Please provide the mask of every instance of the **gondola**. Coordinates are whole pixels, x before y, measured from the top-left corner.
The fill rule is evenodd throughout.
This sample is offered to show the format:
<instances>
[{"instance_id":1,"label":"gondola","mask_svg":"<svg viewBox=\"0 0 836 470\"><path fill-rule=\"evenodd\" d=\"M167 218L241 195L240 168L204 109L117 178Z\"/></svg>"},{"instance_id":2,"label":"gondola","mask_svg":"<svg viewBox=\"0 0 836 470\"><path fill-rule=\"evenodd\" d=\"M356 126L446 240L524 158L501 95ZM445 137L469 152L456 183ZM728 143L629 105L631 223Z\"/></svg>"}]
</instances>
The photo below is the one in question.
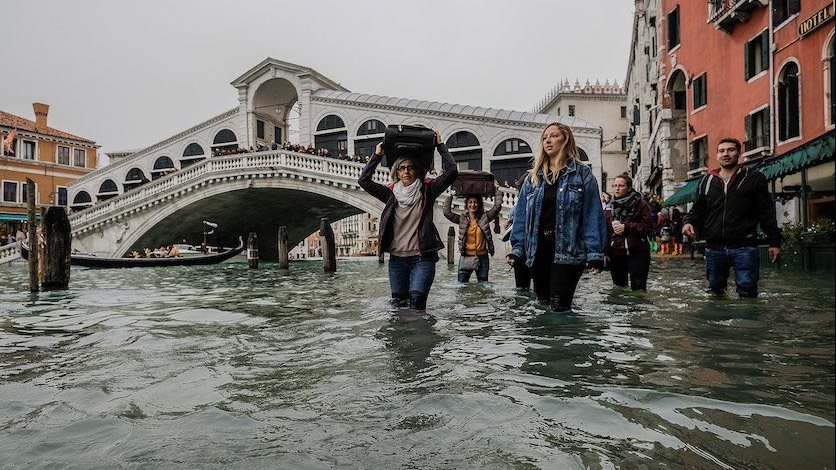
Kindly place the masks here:
<instances>
[{"instance_id":1,"label":"gondola","mask_svg":"<svg viewBox=\"0 0 836 470\"><path fill-rule=\"evenodd\" d=\"M71 253L71 265L98 268L119 268L142 267L210 265L220 263L233 257L244 251L245 247L242 237L239 237L239 243L237 247L219 253L187 257L136 258L122 258L100 257L94 255ZM28 259L28 248L25 243L21 243L21 255L24 259Z\"/></svg>"}]
</instances>

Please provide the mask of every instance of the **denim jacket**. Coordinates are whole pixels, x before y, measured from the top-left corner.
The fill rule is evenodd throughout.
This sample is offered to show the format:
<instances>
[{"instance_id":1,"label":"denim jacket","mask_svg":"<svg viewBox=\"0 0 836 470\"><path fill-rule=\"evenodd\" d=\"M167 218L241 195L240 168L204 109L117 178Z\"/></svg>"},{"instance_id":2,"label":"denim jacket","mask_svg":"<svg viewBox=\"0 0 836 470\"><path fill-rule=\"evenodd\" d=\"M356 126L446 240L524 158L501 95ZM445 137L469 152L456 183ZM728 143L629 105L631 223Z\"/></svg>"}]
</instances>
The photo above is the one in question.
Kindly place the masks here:
<instances>
[{"instance_id":1,"label":"denim jacket","mask_svg":"<svg viewBox=\"0 0 836 470\"><path fill-rule=\"evenodd\" d=\"M565 176L559 179L556 200L555 243L554 264L584 264L590 261L602 261L608 237L604 212L601 204L598 184L589 166L570 160ZM525 180L520 191L514 211L511 235L512 255L524 260L527 266L532 267L535 258L545 184L541 172L539 185L532 186L530 174Z\"/></svg>"}]
</instances>

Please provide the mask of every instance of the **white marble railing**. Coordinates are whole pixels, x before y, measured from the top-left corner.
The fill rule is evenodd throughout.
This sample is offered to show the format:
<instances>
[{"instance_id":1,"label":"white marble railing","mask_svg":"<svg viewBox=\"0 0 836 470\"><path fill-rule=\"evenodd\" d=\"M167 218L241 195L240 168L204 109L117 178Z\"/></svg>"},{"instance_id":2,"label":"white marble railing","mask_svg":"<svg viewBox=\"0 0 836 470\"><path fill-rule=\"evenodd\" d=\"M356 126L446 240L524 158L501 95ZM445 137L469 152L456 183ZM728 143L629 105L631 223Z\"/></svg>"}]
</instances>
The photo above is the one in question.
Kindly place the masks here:
<instances>
[{"instance_id":1,"label":"white marble railing","mask_svg":"<svg viewBox=\"0 0 836 470\"><path fill-rule=\"evenodd\" d=\"M20 242L14 242L0 247L0 266L11 262L21 258L20 247Z\"/></svg>"},{"instance_id":2,"label":"white marble railing","mask_svg":"<svg viewBox=\"0 0 836 470\"><path fill-rule=\"evenodd\" d=\"M142 201L164 197L173 192L200 181L205 177L224 174L241 174L262 169L272 171L285 171L307 177L317 178L326 181L347 184L356 184L365 164L280 150L209 158L165 177L148 183L140 187L71 215L70 222L75 229L101 217L112 216L125 211ZM503 206L512 207L516 200L517 190L505 188L503 192ZM379 168L373 177L375 181L384 184L389 181L389 169Z\"/></svg>"}]
</instances>

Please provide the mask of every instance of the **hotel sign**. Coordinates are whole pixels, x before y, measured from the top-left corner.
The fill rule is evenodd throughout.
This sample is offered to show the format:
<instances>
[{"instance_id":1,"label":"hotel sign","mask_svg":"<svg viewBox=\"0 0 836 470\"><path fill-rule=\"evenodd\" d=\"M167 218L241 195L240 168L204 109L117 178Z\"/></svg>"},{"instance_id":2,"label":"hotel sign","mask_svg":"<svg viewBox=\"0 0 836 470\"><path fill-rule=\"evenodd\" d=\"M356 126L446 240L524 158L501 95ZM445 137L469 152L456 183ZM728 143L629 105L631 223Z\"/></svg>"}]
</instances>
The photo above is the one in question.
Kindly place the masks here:
<instances>
[{"instance_id":1,"label":"hotel sign","mask_svg":"<svg viewBox=\"0 0 836 470\"><path fill-rule=\"evenodd\" d=\"M834 4L830 3L810 17L805 20L799 25L798 32L799 36L803 37L808 35L822 26L834 18Z\"/></svg>"}]
</instances>

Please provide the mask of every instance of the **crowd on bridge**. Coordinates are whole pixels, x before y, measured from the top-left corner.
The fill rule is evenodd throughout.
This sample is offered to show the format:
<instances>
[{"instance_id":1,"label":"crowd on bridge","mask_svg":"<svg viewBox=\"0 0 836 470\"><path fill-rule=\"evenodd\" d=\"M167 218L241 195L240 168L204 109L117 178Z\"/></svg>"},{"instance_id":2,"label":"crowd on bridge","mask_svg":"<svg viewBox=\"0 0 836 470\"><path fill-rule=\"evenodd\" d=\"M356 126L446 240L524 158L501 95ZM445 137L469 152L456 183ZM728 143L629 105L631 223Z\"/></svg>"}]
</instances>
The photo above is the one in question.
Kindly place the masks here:
<instances>
[{"instance_id":1,"label":"crowd on bridge","mask_svg":"<svg viewBox=\"0 0 836 470\"><path fill-rule=\"evenodd\" d=\"M336 154L332 153L329 149L324 147L316 148L312 143L306 146L287 142L280 143L275 142L269 145L262 143L254 147L252 145L248 148L240 147L217 147L212 150L212 157L218 157L248 153L282 150L342 160L361 163L366 163L370 158L366 156L350 155L341 152Z\"/></svg>"}]
</instances>

